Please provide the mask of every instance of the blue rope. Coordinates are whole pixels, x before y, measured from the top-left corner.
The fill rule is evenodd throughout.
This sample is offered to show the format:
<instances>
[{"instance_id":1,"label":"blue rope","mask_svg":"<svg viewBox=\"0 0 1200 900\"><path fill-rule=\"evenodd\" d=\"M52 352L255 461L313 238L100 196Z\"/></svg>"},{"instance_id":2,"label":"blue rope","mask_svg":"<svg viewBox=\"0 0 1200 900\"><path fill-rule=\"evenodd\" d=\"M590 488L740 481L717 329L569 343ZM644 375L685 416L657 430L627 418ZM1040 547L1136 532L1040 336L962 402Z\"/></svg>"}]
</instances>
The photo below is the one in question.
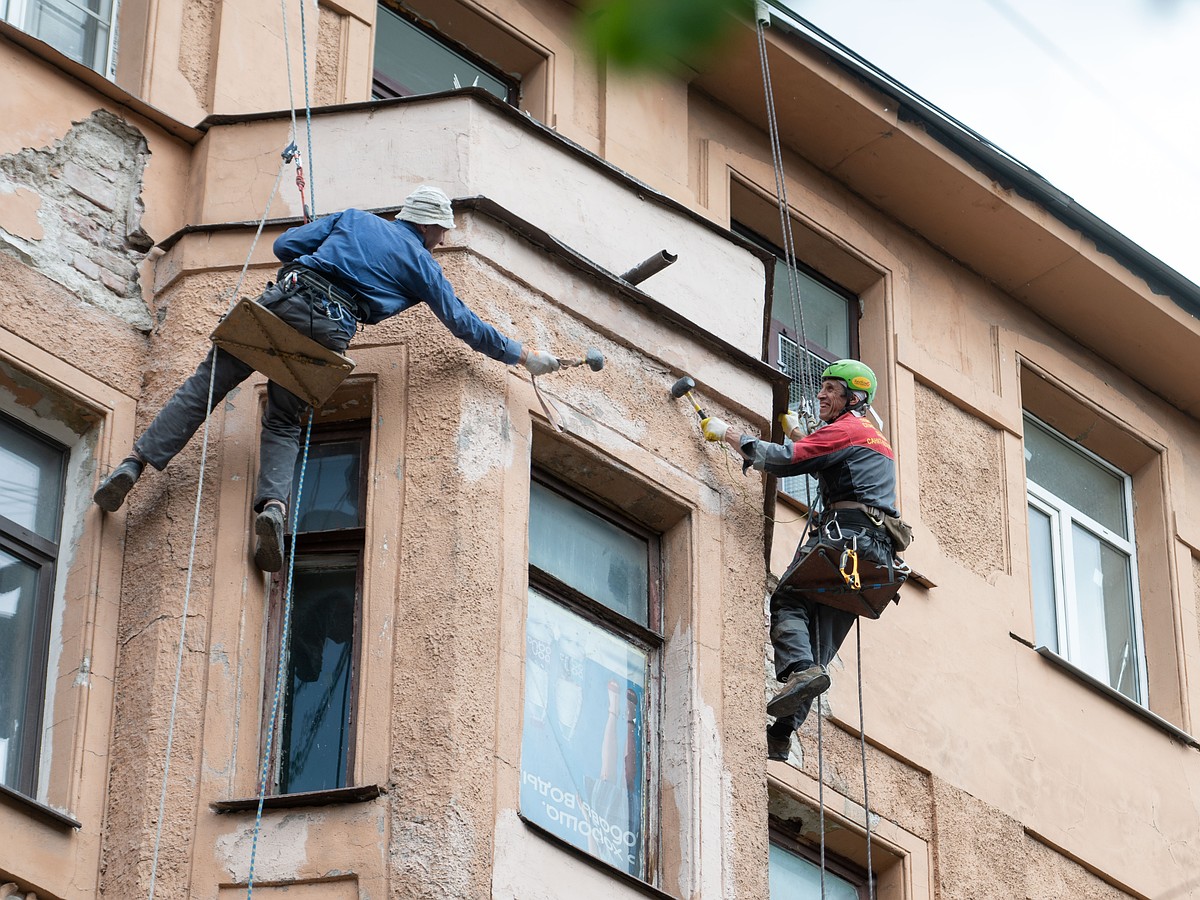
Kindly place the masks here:
<instances>
[{"instance_id":1,"label":"blue rope","mask_svg":"<svg viewBox=\"0 0 1200 900\"><path fill-rule=\"evenodd\" d=\"M301 463L301 469L295 496L295 504L292 513L292 539L288 560L280 645L271 713L262 765L247 885L247 899L252 897L257 846L259 838L275 729L285 672L292 606L292 594L294 578L294 560L297 541L299 512L310 443L314 411L310 411Z\"/></svg>"},{"instance_id":2,"label":"blue rope","mask_svg":"<svg viewBox=\"0 0 1200 900\"><path fill-rule=\"evenodd\" d=\"M310 205L313 219L317 217L317 208L315 198L315 173L312 140L312 126L310 93L308 69L307 43L304 8L305 0L299 0L300 8L300 19L304 84L305 112L307 135L307 157L309 162Z\"/></svg>"}]
</instances>

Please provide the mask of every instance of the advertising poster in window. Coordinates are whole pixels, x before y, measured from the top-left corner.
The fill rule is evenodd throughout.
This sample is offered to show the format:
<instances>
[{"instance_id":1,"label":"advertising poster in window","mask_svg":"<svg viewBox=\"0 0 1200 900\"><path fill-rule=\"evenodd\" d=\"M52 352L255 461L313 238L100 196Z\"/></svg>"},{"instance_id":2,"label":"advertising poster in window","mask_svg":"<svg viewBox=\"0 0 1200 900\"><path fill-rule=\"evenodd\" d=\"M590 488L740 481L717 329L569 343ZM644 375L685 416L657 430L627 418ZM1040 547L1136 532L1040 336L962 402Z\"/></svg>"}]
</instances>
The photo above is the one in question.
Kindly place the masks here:
<instances>
[{"instance_id":1,"label":"advertising poster in window","mask_svg":"<svg viewBox=\"0 0 1200 900\"><path fill-rule=\"evenodd\" d=\"M648 660L646 652L531 590L527 625L520 805L523 816L566 841L635 876L644 877L645 744L643 716L647 683Z\"/></svg>"}]
</instances>

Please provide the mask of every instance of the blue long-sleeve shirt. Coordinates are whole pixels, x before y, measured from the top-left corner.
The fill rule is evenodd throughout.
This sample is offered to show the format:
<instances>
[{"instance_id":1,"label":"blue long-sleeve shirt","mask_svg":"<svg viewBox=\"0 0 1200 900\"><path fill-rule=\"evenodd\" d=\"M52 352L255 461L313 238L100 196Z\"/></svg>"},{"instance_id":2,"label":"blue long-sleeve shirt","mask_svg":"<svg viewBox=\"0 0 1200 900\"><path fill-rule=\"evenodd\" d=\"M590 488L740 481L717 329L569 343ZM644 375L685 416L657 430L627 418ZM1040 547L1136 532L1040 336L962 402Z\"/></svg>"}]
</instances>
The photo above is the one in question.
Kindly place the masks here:
<instances>
[{"instance_id":1,"label":"blue long-sleeve shirt","mask_svg":"<svg viewBox=\"0 0 1200 900\"><path fill-rule=\"evenodd\" d=\"M389 221L358 209L348 209L288 230L272 245L276 257L283 262L301 264L357 293L368 304L367 324L374 324L397 314L423 301L451 332L475 350L508 364L517 363L523 346L483 321L459 299L414 225L403 220Z\"/></svg>"}]
</instances>

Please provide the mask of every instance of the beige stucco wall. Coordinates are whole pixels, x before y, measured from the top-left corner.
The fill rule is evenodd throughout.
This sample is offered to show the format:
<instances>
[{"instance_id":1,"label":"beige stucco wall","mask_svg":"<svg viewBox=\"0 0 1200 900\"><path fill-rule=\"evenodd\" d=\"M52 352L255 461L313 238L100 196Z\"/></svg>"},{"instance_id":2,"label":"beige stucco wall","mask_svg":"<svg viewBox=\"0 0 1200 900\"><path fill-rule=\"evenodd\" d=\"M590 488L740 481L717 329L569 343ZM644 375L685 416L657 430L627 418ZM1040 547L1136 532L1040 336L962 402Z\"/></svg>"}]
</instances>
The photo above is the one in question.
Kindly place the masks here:
<instances>
[{"instance_id":1,"label":"beige stucco wall","mask_svg":"<svg viewBox=\"0 0 1200 900\"><path fill-rule=\"evenodd\" d=\"M673 897L766 897L767 812L815 839L822 792L833 851L865 865L855 635L835 663L820 732L810 715L787 764L764 761L766 571L782 572L803 529L802 511L784 502L764 521L761 483L699 437L691 408L666 394L678 374L694 375L705 408L752 432L770 428L773 390L762 368L718 351L708 334L755 358L762 348L763 270L758 259L632 179L724 228L774 183L764 135L710 83L631 82L570 51L571 9L550 0L447 4L441 24L465 38L491 20L528 76L525 109L615 168L605 169L554 137L471 95L314 115L314 158L305 162L320 210L395 205L415 183L436 183L456 197L483 196L606 270L619 273L664 246L680 261L642 286L679 324L479 212L464 212L439 260L468 304L513 337L573 356L594 345L608 360L600 374L577 368L540 382L565 419L567 434L554 436L526 377L465 349L422 308L361 332L349 352L359 366L337 404L369 410L372 427L360 701L353 782L386 789L373 801L264 813L255 892L305 897L480 897L639 896L634 890L539 837L518 819L529 468L589 461L562 474L619 507L630 497L663 540L668 572L661 724L661 888ZM811 135L795 132L785 162L804 257L863 297L862 356L883 376L878 406L898 455L901 504L918 537L906 557L930 587L910 582L880 620L861 623L867 782L880 898L1200 897L1200 755L1181 740L1200 713L1200 517L1195 516L1200 429L1165 369L1160 383L1094 334L1120 332L1135 346L1195 347L1195 322L1043 212L996 186L876 104L877 96L796 54L810 98L838 97ZM89 493L204 352L250 246L251 227L186 234L163 251L121 250L138 275L93 296L32 250L60 246L65 211L161 241L182 226L256 221L275 181L287 118L214 126L192 144L5 41L0 58L11 78L0 152L0 408L72 445L66 560L56 597L54 656L39 801L76 818L77 831L0 796L0 891L36 891L39 897L140 896L148 890L184 597L189 608L157 884L159 896L236 897L245 890L253 812L215 813L210 804L256 794L263 709L266 583L252 567L249 529L262 377L248 380L212 416L191 586L187 586L201 437L163 473L148 472L121 513L101 517ZM1168 734L1038 656L1029 594L1021 408L1059 402L1066 423L1094 422L1114 454L1134 461L1151 710L1179 731ZM283 67L262 49L280 44L278 9L266 3L173 5L127 2L146 36L141 66L122 64L121 87L190 126L209 114L265 111L287 106ZM320 103L366 99L373 2L310 6L315 90ZM98 110L131 166L117 203L82 176L73 187L53 166ZM891 130L931 201L910 220L911 171L860 159L831 163L837 128L861 118ZM997 219L960 228L949 197L986 191ZM271 278L273 224L256 247L243 295ZM750 96L757 70L742 65L724 88ZM271 215L301 212L289 175ZM1074 289L1041 272L1053 262L1084 274Z\"/></svg>"}]
</instances>

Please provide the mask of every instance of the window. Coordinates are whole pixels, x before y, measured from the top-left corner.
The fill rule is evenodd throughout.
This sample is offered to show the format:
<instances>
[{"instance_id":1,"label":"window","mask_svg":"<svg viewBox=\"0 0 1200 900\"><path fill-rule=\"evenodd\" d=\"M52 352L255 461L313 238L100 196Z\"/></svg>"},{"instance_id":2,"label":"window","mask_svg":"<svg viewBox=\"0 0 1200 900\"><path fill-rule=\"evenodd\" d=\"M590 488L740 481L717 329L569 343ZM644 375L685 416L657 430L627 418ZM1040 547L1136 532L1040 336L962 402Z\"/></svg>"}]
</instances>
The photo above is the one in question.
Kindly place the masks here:
<instances>
[{"instance_id":1,"label":"window","mask_svg":"<svg viewBox=\"0 0 1200 900\"><path fill-rule=\"evenodd\" d=\"M1024 435L1028 497L1031 574L1036 641L1095 678L1141 705L1147 704L1145 657L1140 616L1131 477L1030 415L1026 414Z\"/></svg>"},{"instance_id":2,"label":"window","mask_svg":"<svg viewBox=\"0 0 1200 900\"><path fill-rule=\"evenodd\" d=\"M107 76L112 68L112 37L114 33L114 17L116 10L113 0L0 0L0 18L54 47L69 57Z\"/></svg>"},{"instance_id":3,"label":"window","mask_svg":"<svg viewBox=\"0 0 1200 900\"><path fill-rule=\"evenodd\" d=\"M314 431L301 485L301 462L298 458L291 507L295 509L295 491L301 494L297 534L287 538L296 542L293 580L291 625L285 660L275 760L275 787L282 794L345 788L354 763L352 736L355 728L365 504L368 426L342 423L338 428ZM277 654L287 567L273 578L271 646Z\"/></svg>"},{"instance_id":4,"label":"window","mask_svg":"<svg viewBox=\"0 0 1200 900\"><path fill-rule=\"evenodd\" d=\"M655 763L651 748L655 683L661 655L658 537L551 482L548 478L531 483L529 525L530 586L528 599L520 795L521 815L550 833L630 875L648 881L655 870Z\"/></svg>"},{"instance_id":5,"label":"window","mask_svg":"<svg viewBox=\"0 0 1200 900\"><path fill-rule=\"evenodd\" d=\"M58 554L67 450L0 414L0 784L30 796L35 792L46 683L53 589Z\"/></svg>"},{"instance_id":6,"label":"window","mask_svg":"<svg viewBox=\"0 0 1200 900\"><path fill-rule=\"evenodd\" d=\"M820 854L773 827L769 849L769 900L860 900L868 895L865 879L845 863L827 853L823 889Z\"/></svg>"},{"instance_id":7,"label":"window","mask_svg":"<svg viewBox=\"0 0 1200 900\"><path fill-rule=\"evenodd\" d=\"M828 363L838 359L858 357L858 331L859 305L856 297L798 262L796 269L788 268L783 251L764 238L735 223L734 230L774 255L776 259L771 306L767 331L766 361L790 376L789 408L799 410L805 408L805 397L813 398L820 387L820 374ZM809 476L794 476L779 479L779 489L809 505L816 492L816 480ZM793 296L798 292L802 313L794 308ZM809 409L815 417L818 411ZM801 330L807 340L801 339Z\"/></svg>"},{"instance_id":8,"label":"window","mask_svg":"<svg viewBox=\"0 0 1200 900\"><path fill-rule=\"evenodd\" d=\"M434 93L459 87L478 86L507 102L515 104L518 99L518 82L475 55L465 47L433 32L417 20L402 13L389 4L379 3L375 36L375 62L373 98L378 99Z\"/></svg>"}]
</instances>

